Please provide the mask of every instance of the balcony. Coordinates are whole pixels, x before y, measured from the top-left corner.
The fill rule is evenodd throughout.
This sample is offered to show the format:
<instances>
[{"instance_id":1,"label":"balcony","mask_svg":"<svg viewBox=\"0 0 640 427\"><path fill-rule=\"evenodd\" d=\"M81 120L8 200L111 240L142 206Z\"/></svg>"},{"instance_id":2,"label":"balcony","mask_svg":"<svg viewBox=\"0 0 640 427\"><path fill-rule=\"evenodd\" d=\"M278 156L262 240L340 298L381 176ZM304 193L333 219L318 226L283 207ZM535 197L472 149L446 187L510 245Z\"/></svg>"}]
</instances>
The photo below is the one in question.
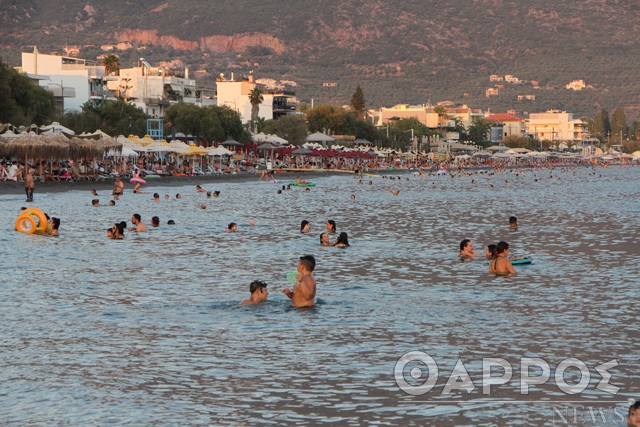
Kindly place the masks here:
<instances>
[{"instance_id":1,"label":"balcony","mask_svg":"<svg viewBox=\"0 0 640 427\"><path fill-rule=\"evenodd\" d=\"M143 98L143 102L147 105L170 106L170 102L168 99L161 97L149 97L147 98Z\"/></svg>"}]
</instances>

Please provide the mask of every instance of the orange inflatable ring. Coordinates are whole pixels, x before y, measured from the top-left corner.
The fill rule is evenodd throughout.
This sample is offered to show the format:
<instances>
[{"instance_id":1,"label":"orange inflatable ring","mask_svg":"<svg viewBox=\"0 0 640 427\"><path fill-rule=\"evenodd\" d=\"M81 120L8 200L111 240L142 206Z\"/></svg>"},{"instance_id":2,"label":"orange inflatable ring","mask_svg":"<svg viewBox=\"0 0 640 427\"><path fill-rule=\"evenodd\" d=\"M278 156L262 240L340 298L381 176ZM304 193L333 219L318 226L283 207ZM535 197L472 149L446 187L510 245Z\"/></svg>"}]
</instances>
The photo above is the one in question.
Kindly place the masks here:
<instances>
[{"instance_id":1,"label":"orange inflatable ring","mask_svg":"<svg viewBox=\"0 0 640 427\"><path fill-rule=\"evenodd\" d=\"M22 212L18 218L17 218L15 226L17 231L27 234L46 234L49 227L48 221L44 213L38 209L34 208L29 208Z\"/></svg>"}]
</instances>

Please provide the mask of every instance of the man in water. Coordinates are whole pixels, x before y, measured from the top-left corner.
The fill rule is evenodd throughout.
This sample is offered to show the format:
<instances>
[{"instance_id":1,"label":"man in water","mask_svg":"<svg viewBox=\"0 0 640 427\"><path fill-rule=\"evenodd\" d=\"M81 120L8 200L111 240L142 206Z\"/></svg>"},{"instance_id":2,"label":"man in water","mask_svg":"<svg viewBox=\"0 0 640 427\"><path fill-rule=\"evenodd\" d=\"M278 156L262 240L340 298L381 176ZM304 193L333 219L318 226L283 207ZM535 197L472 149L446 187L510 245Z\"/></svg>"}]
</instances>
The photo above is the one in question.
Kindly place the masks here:
<instances>
[{"instance_id":1,"label":"man in water","mask_svg":"<svg viewBox=\"0 0 640 427\"><path fill-rule=\"evenodd\" d=\"M286 288L281 292L292 300L292 305L295 307L311 307L315 306L316 284L312 274L316 264L315 259L312 255L307 255L300 257L297 268L298 273L296 277L297 281L292 290Z\"/></svg>"},{"instance_id":2,"label":"man in water","mask_svg":"<svg viewBox=\"0 0 640 427\"><path fill-rule=\"evenodd\" d=\"M129 228L129 231L143 232L147 232L148 228L145 224L141 222L141 216L137 213L132 216L131 220L135 227L133 227Z\"/></svg>"},{"instance_id":3,"label":"man in water","mask_svg":"<svg viewBox=\"0 0 640 427\"><path fill-rule=\"evenodd\" d=\"M119 196L123 194L124 188L124 184L121 180L120 177L116 177L114 185L113 193L111 193L115 196Z\"/></svg>"},{"instance_id":4,"label":"man in water","mask_svg":"<svg viewBox=\"0 0 640 427\"><path fill-rule=\"evenodd\" d=\"M243 301L242 300L242 304L245 305L258 304L262 302L267 301L268 295L267 284L264 282L256 280L250 284L250 298Z\"/></svg>"}]
</instances>

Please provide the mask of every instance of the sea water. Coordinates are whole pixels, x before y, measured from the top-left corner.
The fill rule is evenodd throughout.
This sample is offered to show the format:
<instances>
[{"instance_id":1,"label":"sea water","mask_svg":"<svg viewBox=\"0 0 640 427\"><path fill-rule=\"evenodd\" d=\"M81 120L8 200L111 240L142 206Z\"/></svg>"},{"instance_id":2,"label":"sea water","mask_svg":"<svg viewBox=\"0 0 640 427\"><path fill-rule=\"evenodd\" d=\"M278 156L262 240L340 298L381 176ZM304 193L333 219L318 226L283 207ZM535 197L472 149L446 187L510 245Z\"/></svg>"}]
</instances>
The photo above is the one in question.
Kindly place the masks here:
<instances>
[{"instance_id":1,"label":"sea water","mask_svg":"<svg viewBox=\"0 0 640 427\"><path fill-rule=\"evenodd\" d=\"M566 408L605 408L607 417L603 425L623 425L612 410L626 414L628 399L640 397L638 368L638 313L640 201L639 167L607 169L576 168L563 171L508 171L455 177L405 174L393 180L376 177L329 176L318 178L310 193L299 187L277 193L285 182L207 182L205 189L222 191L220 197L208 199L193 186L167 187L151 180L142 195L127 191L114 206L91 207L91 193L81 190L35 195L33 206L61 219L59 238L15 233L14 221L25 203L21 195L0 195L0 261L3 277L0 289L0 424L13 425L565 425ZM542 357L553 369L563 360L575 357L590 367L591 379L588 390L574 396L564 393L550 381L521 395L519 363L522 357ZM412 350L429 354L439 365L439 385L418 397L401 391L393 374L399 357ZM508 241L512 257L531 256L532 265L516 266L516 277L494 277L485 261L461 262L457 257L459 241L469 237L480 253L489 242ZM286 273L295 271L298 258L306 253L316 256L317 307L294 310L280 290L287 286ZM482 358L503 358L514 366L513 380L482 395ZM147 225L155 214L162 224L146 233L127 232L124 241L107 240L106 229L138 212ZM458 358L465 366L477 389L443 394L444 386ZM320 247L319 236L330 218L349 235L350 248ZM615 396L599 391L595 365L616 359L610 382L621 388ZM240 306L240 301L249 297L249 283L256 279L268 282L269 301L258 306ZM302 219L312 223L309 235L298 232ZM508 228L508 217L518 216L519 229ZM152 193L169 194L169 200L153 202ZM239 223L238 233L224 232L229 222ZM106 191L98 197L104 206L109 198ZM567 381L577 383L580 378L570 374Z\"/></svg>"}]
</instances>

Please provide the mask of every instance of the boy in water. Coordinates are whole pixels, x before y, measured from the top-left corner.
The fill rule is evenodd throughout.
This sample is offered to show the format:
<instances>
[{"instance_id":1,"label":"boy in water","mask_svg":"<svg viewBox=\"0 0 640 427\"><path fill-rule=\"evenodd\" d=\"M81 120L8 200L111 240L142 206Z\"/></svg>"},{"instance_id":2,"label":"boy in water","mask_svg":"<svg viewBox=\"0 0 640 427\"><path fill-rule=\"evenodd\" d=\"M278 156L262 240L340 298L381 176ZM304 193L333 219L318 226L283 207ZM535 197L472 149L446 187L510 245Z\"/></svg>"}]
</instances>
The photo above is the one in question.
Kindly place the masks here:
<instances>
[{"instance_id":1,"label":"boy in water","mask_svg":"<svg viewBox=\"0 0 640 427\"><path fill-rule=\"evenodd\" d=\"M627 419L627 425L630 427L640 427L640 401L636 401L633 405L630 406Z\"/></svg>"},{"instance_id":2,"label":"boy in water","mask_svg":"<svg viewBox=\"0 0 640 427\"><path fill-rule=\"evenodd\" d=\"M311 307L315 306L316 283L312 275L312 273L315 268L315 258L311 255L307 255L300 257L297 268L298 273L296 277L297 281L292 290L286 288L281 292L292 300L292 305L295 307Z\"/></svg>"},{"instance_id":3,"label":"boy in water","mask_svg":"<svg viewBox=\"0 0 640 427\"><path fill-rule=\"evenodd\" d=\"M509 227L514 229L518 228L517 219L515 216L511 216L509 219Z\"/></svg>"},{"instance_id":4,"label":"boy in water","mask_svg":"<svg viewBox=\"0 0 640 427\"><path fill-rule=\"evenodd\" d=\"M264 282L256 280L250 284L250 292L251 294L249 299L242 301L242 304L245 305L258 304L262 302L267 301L268 295L267 284Z\"/></svg>"}]
</instances>

